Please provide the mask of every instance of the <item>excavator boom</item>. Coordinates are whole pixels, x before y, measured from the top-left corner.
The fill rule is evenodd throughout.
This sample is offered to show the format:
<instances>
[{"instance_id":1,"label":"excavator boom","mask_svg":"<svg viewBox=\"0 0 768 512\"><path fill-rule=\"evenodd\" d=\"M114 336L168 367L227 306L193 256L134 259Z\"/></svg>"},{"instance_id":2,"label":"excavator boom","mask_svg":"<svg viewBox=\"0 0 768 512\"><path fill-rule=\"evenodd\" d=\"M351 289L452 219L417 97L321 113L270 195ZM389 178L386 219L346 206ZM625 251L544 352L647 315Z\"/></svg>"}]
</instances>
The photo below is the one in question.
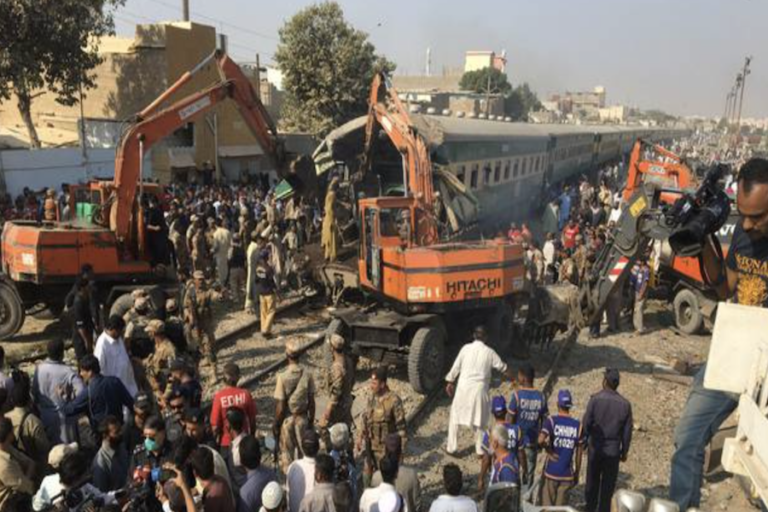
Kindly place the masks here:
<instances>
[{"instance_id":1,"label":"excavator boom","mask_svg":"<svg viewBox=\"0 0 768 512\"><path fill-rule=\"evenodd\" d=\"M117 152L114 185L110 215L110 229L116 233L118 240L127 240L131 231L133 205L141 175L141 164L144 154L156 143L183 126L215 108L218 104L227 99L232 99L237 106L245 122L264 151L278 169L284 164L284 153L274 123L259 98L250 81L235 62L222 52L216 51L192 70L184 74L166 91L139 114L136 122L123 136ZM190 95L166 107L161 108L173 94L190 81L192 77L212 61L216 63L220 76L219 80L206 89Z\"/></svg>"}]
</instances>

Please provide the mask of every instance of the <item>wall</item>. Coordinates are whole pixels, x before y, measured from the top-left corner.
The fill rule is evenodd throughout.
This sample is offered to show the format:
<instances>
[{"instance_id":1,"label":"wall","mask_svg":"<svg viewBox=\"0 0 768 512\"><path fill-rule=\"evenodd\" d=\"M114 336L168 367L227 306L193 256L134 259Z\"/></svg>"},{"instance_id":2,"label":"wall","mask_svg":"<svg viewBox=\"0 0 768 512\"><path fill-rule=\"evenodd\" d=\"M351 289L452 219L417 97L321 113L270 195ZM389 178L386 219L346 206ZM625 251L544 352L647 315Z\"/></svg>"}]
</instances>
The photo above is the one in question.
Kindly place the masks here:
<instances>
[{"instance_id":1,"label":"wall","mask_svg":"<svg viewBox=\"0 0 768 512\"><path fill-rule=\"evenodd\" d=\"M62 148L60 149L25 150L0 151L0 179L4 182L5 190L14 197L22 192L25 187L35 190L52 187L60 192L62 183L80 183L96 178L114 178L115 148L103 149L89 149L87 153L88 159L84 159L80 148ZM144 175L148 178L152 177L151 155L145 156Z\"/></svg>"}]
</instances>

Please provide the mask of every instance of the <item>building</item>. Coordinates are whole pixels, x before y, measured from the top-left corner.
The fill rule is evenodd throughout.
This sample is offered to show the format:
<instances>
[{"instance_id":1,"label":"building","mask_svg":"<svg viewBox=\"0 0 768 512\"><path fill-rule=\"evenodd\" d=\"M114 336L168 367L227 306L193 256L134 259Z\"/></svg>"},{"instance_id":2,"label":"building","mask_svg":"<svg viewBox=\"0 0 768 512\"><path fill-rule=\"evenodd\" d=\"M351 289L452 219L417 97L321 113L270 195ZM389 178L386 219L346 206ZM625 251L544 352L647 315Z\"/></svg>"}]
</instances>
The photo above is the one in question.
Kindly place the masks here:
<instances>
[{"instance_id":1,"label":"building","mask_svg":"<svg viewBox=\"0 0 768 512\"><path fill-rule=\"evenodd\" d=\"M104 61L94 70L96 87L88 91L83 104L86 140L98 147L112 146L121 131L122 123L144 108L181 76L217 49L218 37L214 27L191 22L169 22L156 24L138 25L133 38L109 37L100 41L98 50ZM163 182L178 181L197 181L200 177L196 171L209 164L216 167L218 176L236 180L244 179L251 175L271 170L271 165L232 103L225 102L204 117L182 128L153 147L151 152L154 175ZM78 144L80 105L68 107L56 103L53 95L46 93L34 98L32 116L36 126L63 130L72 134L70 144ZM171 102L204 88L219 79L215 66L208 66L170 98ZM265 80L257 84L258 74L254 68L243 68L262 92L267 109L273 114L280 101L280 92ZM0 124L4 126L23 126L13 98L0 106Z\"/></svg>"},{"instance_id":2,"label":"building","mask_svg":"<svg viewBox=\"0 0 768 512\"><path fill-rule=\"evenodd\" d=\"M502 72L506 73L506 66L507 62L506 55L505 49L499 56L493 51L467 51L465 54L465 59L464 72L475 71L490 67L495 68Z\"/></svg>"},{"instance_id":3,"label":"building","mask_svg":"<svg viewBox=\"0 0 768 512\"><path fill-rule=\"evenodd\" d=\"M601 86L597 86L592 91L566 92L562 95L557 94L551 96L550 102L555 103L559 106L559 110L565 114L569 114L576 113L580 111L598 117L598 110L606 106L606 89Z\"/></svg>"}]
</instances>

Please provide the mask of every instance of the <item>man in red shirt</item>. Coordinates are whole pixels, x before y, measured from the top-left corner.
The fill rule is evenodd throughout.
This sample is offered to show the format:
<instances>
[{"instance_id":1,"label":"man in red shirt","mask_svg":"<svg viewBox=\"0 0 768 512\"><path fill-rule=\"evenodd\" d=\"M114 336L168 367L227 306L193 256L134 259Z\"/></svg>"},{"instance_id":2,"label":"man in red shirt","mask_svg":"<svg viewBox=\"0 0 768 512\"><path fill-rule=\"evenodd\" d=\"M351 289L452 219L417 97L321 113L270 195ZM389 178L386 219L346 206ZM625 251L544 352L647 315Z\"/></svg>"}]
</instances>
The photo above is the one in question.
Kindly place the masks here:
<instances>
[{"instance_id":1,"label":"man in red shirt","mask_svg":"<svg viewBox=\"0 0 768 512\"><path fill-rule=\"evenodd\" d=\"M563 231L562 237L563 245L564 249L574 249L576 245L576 236L580 233L579 227L574 220L570 220Z\"/></svg>"},{"instance_id":2,"label":"man in red shirt","mask_svg":"<svg viewBox=\"0 0 768 512\"><path fill-rule=\"evenodd\" d=\"M210 422L214 435L223 449L228 449L231 442L231 436L226 420L227 410L231 407L239 407L245 414L245 420L243 431L248 434L252 433L255 424L256 408L254 401L248 390L237 387L240 376L240 369L236 363L227 363L224 368L224 381L226 386L215 394L212 403L211 417Z\"/></svg>"}]
</instances>

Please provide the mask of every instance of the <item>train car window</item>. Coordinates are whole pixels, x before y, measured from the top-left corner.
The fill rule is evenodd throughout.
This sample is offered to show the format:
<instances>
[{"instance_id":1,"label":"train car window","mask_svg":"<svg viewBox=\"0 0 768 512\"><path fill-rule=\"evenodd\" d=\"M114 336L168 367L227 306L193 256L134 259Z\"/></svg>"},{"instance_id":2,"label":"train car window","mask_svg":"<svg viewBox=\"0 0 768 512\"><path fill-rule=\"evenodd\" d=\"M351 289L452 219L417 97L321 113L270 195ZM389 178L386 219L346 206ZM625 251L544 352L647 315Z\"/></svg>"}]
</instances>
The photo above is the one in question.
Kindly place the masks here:
<instances>
[{"instance_id":1,"label":"train car window","mask_svg":"<svg viewBox=\"0 0 768 512\"><path fill-rule=\"evenodd\" d=\"M505 164L504 169L504 180L506 181L510 179L510 175L511 161L507 160Z\"/></svg>"},{"instance_id":2,"label":"train car window","mask_svg":"<svg viewBox=\"0 0 768 512\"><path fill-rule=\"evenodd\" d=\"M458 167L458 170L457 177L462 184L465 184L466 166L462 165Z\"/></svg>"},{"instance_id":3,"label":"train car window","mask_svg":"<svg viewBox=\"0 0 768 512\"><path fill-rule=\"evenodd\" d=\"M497 161L495 165L494 172L494 183L498 183L500 181L501 177L501 162Z\"/></svg>"},{"instance_id":4,"label":"train car window","mask_svg":"<svg viewBox=\"0 0 768 512\"><path fill-rule=\"evenodd\" d=\"M534 169L535 172L538 172L540 168L540 157L541 156L537 155L535 160Z\"/></svg>"},{"instance_id":5,"label":"train car window","mask_svg":"<svg viewBox=\"0 0 768 512\"><path fill-rule=\"evenodd\" d=\"M484 179L483 184L486 185L490 184L491 174L492 170L490 164L486 164L484 168Z\"/></svg>"},{"instance_id":6,"label":"train car window","mask_svg":"<svg viewBox=\"0 0 768 512\"><path fill-rule=\"evenodd\" d=\"M471 172L470 181L470 186L472 189L476 189L478 184L478 170L476 165Z\"/></svg>"},{"instance_id":7,"label":"train car window","mask_svg":"<svg viewBox=\"0 0 768 512\"><path fill-rule=\"evenodd\" d=\"M521 172L521 176L525 176L527 169L528 162L528 158L527 157L523 159L523 160Z\"/></svg>"},{"instance_id":8,"label":"train car window","mask_svg":"<svg viewBox=\"0 0 768 512\"><path fill-rule=\"evenodd\" d=\"M513 178L516 178L518 176L519 168L519 161L517 158L514 163L513 176Z\"/></svg>"}]
</instances>

